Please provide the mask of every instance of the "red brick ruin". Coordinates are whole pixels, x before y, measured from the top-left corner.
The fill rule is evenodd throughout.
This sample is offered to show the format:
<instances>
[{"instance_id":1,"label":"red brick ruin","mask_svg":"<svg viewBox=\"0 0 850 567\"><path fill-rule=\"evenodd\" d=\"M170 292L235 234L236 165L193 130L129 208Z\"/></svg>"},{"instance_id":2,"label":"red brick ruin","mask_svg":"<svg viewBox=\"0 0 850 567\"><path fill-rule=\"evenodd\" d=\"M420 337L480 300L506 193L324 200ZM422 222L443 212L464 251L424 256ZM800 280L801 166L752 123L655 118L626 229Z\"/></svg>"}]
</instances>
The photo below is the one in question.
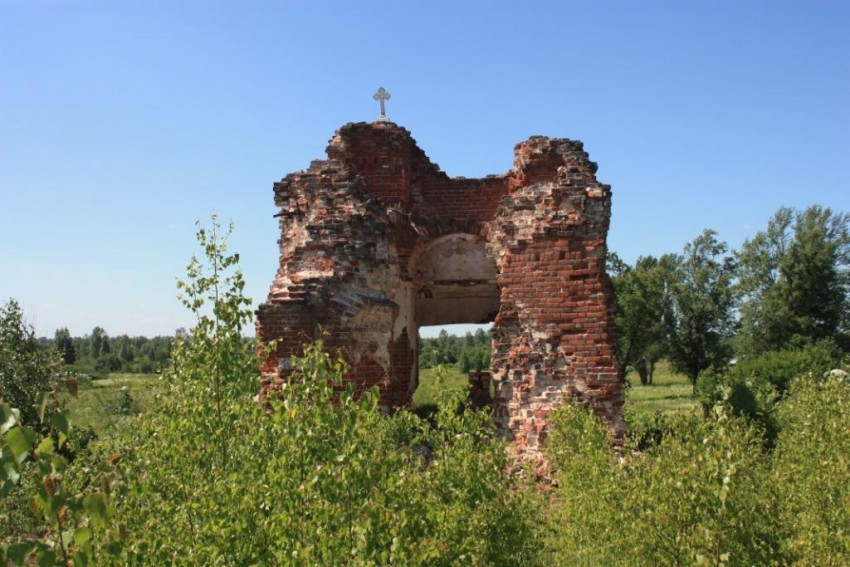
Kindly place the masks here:
<instances>
[{"instance_id":1,"label":"red brick ruin","mask_svg":"<svg viewBox=\"0 0 850 567\"><path fill-rule=\"evenodd\" d=\"M277 348L263 366L266 388L286 374L291 356L301 356L303 343L321 337L329 351L343 353L351 366L349 378L359 390L377 386L387 410L408 405L418 384L417 347L419 326L493 322L491 371L494 383L493 416L520 460L537 460L547 432L549 412L569 396L594 409L618 434L622 431L623 379L614 352L613 296L605 265L611 190L595 179L596 166L578 141L534 136L516 146L513 170L479 179L450 178L427 158L406 129L387 121L345 125L337 131L327 147L327 159L312 162L308 170L292 173L273 185L281 231L279 267L266 302L258 308L258 335L265 341L277 341Z\"/></svg>"}]
</instances>

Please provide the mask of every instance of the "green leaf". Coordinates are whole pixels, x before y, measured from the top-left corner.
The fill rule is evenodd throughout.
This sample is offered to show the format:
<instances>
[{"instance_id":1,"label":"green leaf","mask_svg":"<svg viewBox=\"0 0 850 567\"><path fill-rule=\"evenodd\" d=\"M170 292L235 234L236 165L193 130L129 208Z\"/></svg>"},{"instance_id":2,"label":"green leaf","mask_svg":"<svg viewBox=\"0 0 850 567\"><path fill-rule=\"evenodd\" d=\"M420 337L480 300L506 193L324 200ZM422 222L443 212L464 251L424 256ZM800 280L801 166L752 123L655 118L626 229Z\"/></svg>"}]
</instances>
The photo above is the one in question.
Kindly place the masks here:
<instances>
[{"instance_id":1,"label":"green leaf","mask_svg":"<svg viewBox=\"0 0 850 567\"><path fill-rule=\"evenodd\" d=\"M20 412L7 404L0 404L0 435L4 434L18 422Z\"/></svg>"},{"instance_id":2,"label":"green leaf","mask_svg":"<svg viewBox=\"0 0 850 567\"><path fill-rule=\"evenodd\" d=\"M34 550L36 546L33 542L20 542L16 543L10 544L6 550L9 559L16 565L22 565L25 563L26 559Z\"/></svg>"},{"instance_id":3,"label":"green leaf","mask_svg":"<svg viewBox=\"0 0 850 567\"><path fill-rule=\"evenodd\" d=\"M97 528L101 528L105 527L107 518L107 501L106 496L102 493L93 493L86 495L83 499L83 506L87 513L89 514L93 524Z\"/></svg>"},{"instance_id":4,"label":"green leaf","mask_svg":"<svg viewBox=\"0 0 850 567\"><path fill-rule=\"evenodd\" d=\"M87 527L80 527L75 530L74 535L74 540L78 546L82 546L92 539L93 535L91 528Z\"/></svg>"},{"instance_id":5,"label":"green leaf","mask_svg":"<svg viewBox=\"0 0 850 567\"><path fill-rule=\"evenodd\" d=\"M19 473L18 464L12 456L9 450L7 455L5 450L4 453L4 457L2 461L3 465L0 469L0 477L4 480L9 480L14 483L17 483L20 475Z\"/></svg>"},{"instance_id":6,"label":"green leaf","mask_svg":"<svg viewBox=\"0 0 850 567\"><path fill-rule=\"evenodd\" d=\"M40 422L43 422L45 413L50 396L49 392L42 392L38 394L37 400L38 416Z\"/></svg>"},{"instance_id":7,"label":"green leaf","mask_svg":"<svg viewBox=\"0 0 850 567\"><path fill-rule=\"evenodd\" d=\"M61 433L65 434L67 436L69 432L70 426L66 413L64 411L55 414L52 416L51 421L52 425Z\"/></svg>"},{"instance_id":8,"label":"green leaf","mask_svg":"<svg viewBox=\"0 0 850 567\"><path fill-rule=\"evenodd\" d=\"M55 554L52 550L44 550L38 554L37 559L37 563L39 567L55 567L58 563Z\"/></svg>"},{"instance_id":9,"label":"green leaf","mask_svg":"<svg viewBox=\"0 0 850 567\"><path fill-rule=\"evenodd\" d=\"M61 448L67 440L70 428L70 423L67 418L66 412L62 411L53 415L51 419L52 425L59 431L58 442L58 446Z\"/></svg>"},{"instance_id":10,"label":"green leaf","mask_svg":"<svg viewBox=\"0 0 850 567\"><path fill-rule=\"evenodd\" d=\"M36 449L35 448L35 453L40 455L43 454L48 454L52 453L55 449L54 443L52 437L44 437L38 445Z\"/></svg>"},{"instance_id":11,"label":"green leaf","mask_svg":"<svg viewBox=\"0 0 850 567\"><path fill-rule=\"evenodd\" d=\"M6 436L6 440L7 444L12 451L13 455L18 463L23 462L26 458L30 449L31 449L37 438L36 433L30 428L18 426L11 429Z\"/></svg>"},{"instance_id":12,"label":"green leaf","mask_svg":"<svg viewBox=\"0 0 850 567\"><path fill-rule=\"evenodd\" d=\"M92 555L91 544L87 544L86 549L79 548L73 557L74 567L85 567L91 564L91 560L90 558Z\"/></svg>"}]
</instances>

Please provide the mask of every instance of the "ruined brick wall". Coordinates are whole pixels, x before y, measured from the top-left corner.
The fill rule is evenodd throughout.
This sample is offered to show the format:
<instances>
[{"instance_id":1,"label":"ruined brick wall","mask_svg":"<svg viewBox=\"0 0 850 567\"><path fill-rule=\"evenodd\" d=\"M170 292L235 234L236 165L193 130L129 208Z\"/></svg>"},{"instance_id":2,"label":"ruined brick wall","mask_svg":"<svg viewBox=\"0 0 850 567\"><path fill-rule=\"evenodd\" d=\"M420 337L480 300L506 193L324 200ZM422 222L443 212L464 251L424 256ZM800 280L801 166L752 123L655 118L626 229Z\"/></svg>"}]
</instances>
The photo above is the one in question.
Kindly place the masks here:
<instances>
[{"instance_id":1,"label":"ruined brick wall","mask_svg":"<svg viewBox=\"0 0 850 567\"><path fill-rule=\"evenodd\" d=\"M390 122L344 125L329 142L326 160L314 161L308 170L291 174L273 186L281 230L279 267L267 301L258 308L258 332L264 341L277 340L277 349L262 367L269 384L286 372L288 357L300 354L303 342L322 336L328 348L342 352L353 366L350 378L360 389L378 385L386 408L407 405L417 385L416 343L419 325L494 321L491 371L495 382L494 416L521 458L539 458L538 448L545 439L549 413L566 395L579 398L607 420L615 431L622 430L622 376L614 356L612 289L605 273L606 238L610 214L610 187L596 182L595 167L579 142L534 136L516 147L514 167L507 174L479 179L450 178L426 157L406 130Z\"/></svg>"}]
</instances>

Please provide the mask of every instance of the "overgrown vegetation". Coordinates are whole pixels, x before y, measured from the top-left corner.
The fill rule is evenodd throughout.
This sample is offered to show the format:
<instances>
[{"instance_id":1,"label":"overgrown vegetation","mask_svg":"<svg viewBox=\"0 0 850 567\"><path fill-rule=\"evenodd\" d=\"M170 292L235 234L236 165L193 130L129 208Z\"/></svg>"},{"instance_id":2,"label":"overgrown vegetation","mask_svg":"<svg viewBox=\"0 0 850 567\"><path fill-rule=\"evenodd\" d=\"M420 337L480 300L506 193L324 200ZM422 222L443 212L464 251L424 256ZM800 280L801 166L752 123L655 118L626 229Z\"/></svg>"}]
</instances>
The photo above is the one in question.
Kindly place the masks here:
<instances>
[{"instance_id":1,"label":"overgrown vegetation","mask_svg":"<svg viewBox=\"0 0 850 567\"><path fill-rule=\"evenodd\" d=\"M777 403L776 412L780 417L776 448L765 450L758 422L734 416L727 398L712 406L709 416L680 414L666 422L666 434L635 452L636 446L628 448L623 459L614 452L604 427L585 410L569 405L558 412L548 448L550 458L558 471L558 496L551 520L547 551L552 564L648 565L841 565L850 557L850 498L847 414L850 409L850 381L840 371L822 378L803 375L794 379L788 397Z\"/></svg>"},{"instance_id":2,"label":"overgrown vegetation","mask_svg":"<svg viewBox=\"0 0 850 567\"><path fill-rule=\"evenodd\" d=\"M108 496L117 478L116 473L105 468L101 470L73 469L72 464L88 443L89 438L78 438L69 443L70 427L69 416L64 407L67 392L76 394L78 387L76 379L59 371L59 353L42 348L35 339L31 327L25 324L22 311L13 300L0 313L0 494L4 502L0 517L0 524L9 535L0 539L0 563L51 565L89 564L95 556L95 547L103 557L114 556L118 549L115 544L120 537L109 519ZM75 483L74 478L86 477L84 484Z\"/></svg>"},{"instance_id":3,"label":"overgrown vegetation","mask_svg":"<svg viewBox=\"0 0 850 567\"><path fill-rule=\"evenodd\" d=\"M19 410L19 421L30 427L37 427L39 423L39 404L44 394L53 391L58 380L61 362L55 352L40 347L32 329L24 320L24 313L16 301L10 299L5 306L0 307L0 400Z\"/></svg>"},{"instance_id":4,"label":"overgrown vegetation","mask_svg":"<svg viewBox=\"0 0 850 567\"><path fill-rule=\"evenodd\" d=\"M526 555L531 525L523 492L509 490L510 479L502 474L507 459L501 443L490 435L489 418L479 413L449 409L438 412L436 427L404 411L389 417L381 414L375 390L357 398L352 388L343 386L346 364L324 352L319 342L306 348L303 358L294 361L294 374L277 395L255 404L258 372L256 348L241 341L241 324L253 317L241 293L241 276L235 270L235 256L224 256L224 242L213 232L199 234L206 253L205 262L193 260L188 281L181 284L188 307L200 315L191 334L176 344L173 365L155 411L147 415L124 465L127 479L117 513L126 520L129 532L124 558L131 563L174 564L191 557L194 564L324 564L521 564ZM207 306L211 315L199 314Z\"/></svg>"},{"instance_id":5,"label":"overgrown vegetation","mask_svg":"<svg viewBox=\"0 0 850 567\"><path fill-rule=\"evenodd\" d=\"M504 474L508 462L503 443L494 436L488 415L463 408L458 397L450 395L430 423L404 411L388 417L380 411L375 390L356 398L352 389L343 387L346 363L324 352L318 343L307 347L286 387L259 405L253 399L258 387L257 346L243 341L241 326L252 318L234 256L226 253L226 237L215 222L211 231L198 231L204 256L191 262L188 279L180 284L185 304L197 315L197 326L175 343L173 359L153 406L142 417L125 416L125 425L92 443L70 466L51 471L52 486L85 486L84 473L98 462L117 463L122 474L110 476L109 490L97 491L97 514L76 513L69 498L49 509L59 518L72 519L78 530L101 529L63 538L64 525L46 525L46 537L22 534L5 542L5 558L19 565L44 552L44 562L151 564L273 564L278 565L357 564L451 565L528 564L533 560L534 493L514 487L517 479ZM36 455L19 444L15 426L2 437L14 463L22 464ZM28 437L28 447L38 440Z\"/></svg>"},{"instance_id":6,"label":"overgrown vegetation","mask_svg":"<svg viewBox=\"0 0 850 567\"><path fill-rule=\"evenodd\" d=\"M55 360L68 352L37 342L14 301L0 312L0 480L3 498L0 564L79 565L109 564L442 565L842 565L850 562L850 427L850 381L846 372L847 319L806 312L796 298L819 282L796 269L802 264L829 276L827 290L841 290L846 309L848 267L838 246L819 247L822 234L839 241L848 219L819 209L778 217L772 238L793 260L773 261L773 283L741 297L730 276L740 265L757 272L745 254L731 255L709 230L685 248L685 253L620 265L612 277L618 293L619 354L635 373L626 408L630 431L625 447L615 450L605 427L586 411L568 404L558 411L546 446L556 485L543 493L509 471L509 458L488 414L464 404L467 371L485 367L486 332L423 341L422 358L435 367L424 372L418 403L433 408L428 420L407 411L383 414L375 390L358 397L345 383L346 363L317 344L308 345L279 393L257 403L259 346L242 337L252 317L236 255L227 252L228 231L216 223L197 234L203 254L191 262L181 289L183 303L196 315L196 327L178 336L162 377L69 381ZM769 294L795 322L770 341L736 338L729 322L736 306ZM71 430L76 415L77 422L98 430ZM751 320L771 314L752 307Z\"/></svg>"}]
</instances>

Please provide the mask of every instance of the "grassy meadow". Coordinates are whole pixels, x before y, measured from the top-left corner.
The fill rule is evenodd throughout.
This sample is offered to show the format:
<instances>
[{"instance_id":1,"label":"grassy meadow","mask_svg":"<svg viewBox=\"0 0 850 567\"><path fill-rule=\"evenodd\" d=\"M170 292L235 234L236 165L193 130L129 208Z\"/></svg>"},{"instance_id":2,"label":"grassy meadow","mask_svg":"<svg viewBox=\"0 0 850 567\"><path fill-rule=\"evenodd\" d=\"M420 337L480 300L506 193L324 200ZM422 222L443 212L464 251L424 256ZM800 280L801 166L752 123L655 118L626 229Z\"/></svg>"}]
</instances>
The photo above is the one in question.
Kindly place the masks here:
<instances>
[{"instance_id":1,"label":"grassy meadow","mask_svg":"<svg viewBox=\"0 0 850 567\"><path fill-rule=\"evenodd\" d=\"M111 373L107 378L89 381L82 381L79 385L77 395L68 401L68 406L74 426L82 430L90 428L98 432L107 430L115 425L124 415L141 413L150 408L153 401L153 386L159 382L159 374L141 374Z\"/></svg>"},{"instance_id":2,"label":"grassy meadow","mask_svg":"<svg viewBox=\"0 0 850 567\"><path fill-rule=\"evenodd\" d=\"M653 384L645 386L641 385L637 373L633 371L627 372L626 379L628 385L625 410L637 414L673 414L683 412L688 412L696 408L698 404L693 395L693 388L686 376L673 372L667 361L662 361L657 366L653 378Z\"/></svg>"},{"instance_id":3,"label":"grassy meadow","mask_svg":"<svg viewBox=\"0 0 850 567\"><path fill-rule=\"evenodd\" d=\"M467 375L463 373L454 365L443 366L445 373L441 375L436 367L420 369L419 378L419 385L413 396L412 405L412 410L420 415L432 413L436 408L442 392L455 392L468 390L469 379Z\"/></svg>"},{"instance_id":4,"label":"grassy meadow","mask_svg":"<svg viewBox=\"0 0 850 567\"><path fill-rule=\"evenodd\" d=\"M699 405L693 394L693 387L684 375L673 372L668 361L662 361L657 365L652 385L642 386L637 375L633 370L626 375L627 386L625 411L638 415L642 414L649 416L659 413L666 415L690 412ZM412 409L421 415L430 413L435 409L441 392L446 391L460 391L468 389L468 377L454 365L446 365L443 376L438 376L437 368L420 369L419 386L413 397Z\"/></svg>"},{"instance_id":5,"label":"grassy meadow","mask_svg":"<svg viewBox=\"0 0 850 567\"><path fill-rule=\"evenodd\" d=\"M153 402L152 388L159 382L159 374L148 374L111 373L107 378L80 384L77 398L72 398L68 403L75 426L82 429L91 428L97 431L108 429L129 412L135 414L144 412ZM693 396L692 387L685 376L673 372L666 360L658 364L652 385L642 386L635 372L627 372L626 412L650 415L658 413L667 415L694 410L698 404ZM428 415L434 411L442 393L465 391L468 387L468 377L454 365L446 365L444 374L439 375L436 368L421 369L420 373L419 386L413 396L412 410L421 415ZM126 401L122 388L126 388L130 401Z\"/></svg>"}]
</instances>

